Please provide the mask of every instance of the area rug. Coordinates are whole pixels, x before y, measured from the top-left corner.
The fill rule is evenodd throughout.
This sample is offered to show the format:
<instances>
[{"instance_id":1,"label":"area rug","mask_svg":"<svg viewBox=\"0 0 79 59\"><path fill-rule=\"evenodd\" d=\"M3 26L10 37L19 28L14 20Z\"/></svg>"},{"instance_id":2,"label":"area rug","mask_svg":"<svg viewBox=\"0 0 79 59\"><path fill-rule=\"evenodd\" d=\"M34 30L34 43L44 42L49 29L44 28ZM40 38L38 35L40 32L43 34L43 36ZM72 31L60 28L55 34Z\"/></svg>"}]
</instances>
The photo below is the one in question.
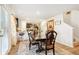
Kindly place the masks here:
<instances>
[{"instance_id":1,"label":"area rug","mask_svg":"<svg viewBox=\"0 0 79 59\"><path fill-rule=\"evenodd\" d=\"M30 42L26 41L21 41L19 44L18 51L17 49L16 55L45 55L45 51L39 52L41 53L36 53L37 48L38 49L36 45L33 45L31 48L31 50L29 50L29 46L28 43ZM48 55L53 55L52 50L49 50L48 53ZM56 56L57 55L61 55L60 54L55 51Z\"/></svg>"}]
</instances>

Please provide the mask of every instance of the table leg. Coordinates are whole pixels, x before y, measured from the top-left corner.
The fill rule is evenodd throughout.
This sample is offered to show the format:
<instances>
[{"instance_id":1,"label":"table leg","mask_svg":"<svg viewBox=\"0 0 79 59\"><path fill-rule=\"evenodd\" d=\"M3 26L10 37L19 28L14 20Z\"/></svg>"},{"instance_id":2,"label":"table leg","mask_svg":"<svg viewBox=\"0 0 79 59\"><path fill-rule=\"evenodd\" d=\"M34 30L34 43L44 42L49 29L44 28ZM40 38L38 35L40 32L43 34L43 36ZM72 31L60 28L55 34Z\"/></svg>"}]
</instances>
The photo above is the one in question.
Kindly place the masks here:
<instances>
[{"instance_id":1,"label":"table leg","mask_svg":"<svg viewBox=\"0 0 79 59\"><path fill-rule=\"evenodd\" d=\"M44 50L42 46L42 42L39 42L38 46L38 50L37 48L36 53L39 52L43 51Z\"/></svg>"}]
</instances>

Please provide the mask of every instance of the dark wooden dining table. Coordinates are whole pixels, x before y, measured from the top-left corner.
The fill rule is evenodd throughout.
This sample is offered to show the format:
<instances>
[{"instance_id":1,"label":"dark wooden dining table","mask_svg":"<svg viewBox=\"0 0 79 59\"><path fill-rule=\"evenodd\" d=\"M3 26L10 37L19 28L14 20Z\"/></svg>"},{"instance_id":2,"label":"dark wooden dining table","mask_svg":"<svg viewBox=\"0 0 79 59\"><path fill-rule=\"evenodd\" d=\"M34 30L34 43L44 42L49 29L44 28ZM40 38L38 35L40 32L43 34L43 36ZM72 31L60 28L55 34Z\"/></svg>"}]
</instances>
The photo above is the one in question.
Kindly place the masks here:
<instances>
[{"instance_id":1,"label":"dark wooden dining table","mask_svg":"<svg viewBox=\"0 0 79 59\"><path fill-rule=\"evenodd\" d=\"M46 38L39 38L35 41L39 42L38 49L37 48L36 53L39 52L44 51L44 48L42 47L42 43L45 43Z\"/></svg>"}]
</instances>

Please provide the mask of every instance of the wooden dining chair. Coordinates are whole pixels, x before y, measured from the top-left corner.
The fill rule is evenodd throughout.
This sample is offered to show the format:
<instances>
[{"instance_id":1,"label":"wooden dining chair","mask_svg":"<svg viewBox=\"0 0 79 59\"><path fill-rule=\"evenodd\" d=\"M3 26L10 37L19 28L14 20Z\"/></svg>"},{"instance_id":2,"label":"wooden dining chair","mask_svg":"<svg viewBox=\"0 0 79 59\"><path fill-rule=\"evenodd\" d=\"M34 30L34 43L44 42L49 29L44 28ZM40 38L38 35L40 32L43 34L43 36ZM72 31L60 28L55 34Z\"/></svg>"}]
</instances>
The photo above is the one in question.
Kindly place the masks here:
<instances>
[{"instance_id":1,"label":"wooden dining chair","mask_svg":"<svg viewBox=\"0 0 79 59\"><path fill-rule=\"evenodd\" d=\"M45 55L47 55L47 51L53 49L53 55L55 55L55 41L57 36L57 32L53 30L54 31L50 31L46 33L46 37L47 38L43 39L42 38L36 41L39 41L42 45L38 48L41 48L35 51L37 52L40 52L45 51ZM42 43L43 43L44 44L42 44ZM39 46L39 45L38 44L38 46Z\"/></svg>"},{"instance_id":2,"label":"wooden dining chair","mask_svg":"<svg viewBox=\"0 0 79 59\"><path fill-rule=\"evenodd\" d=\"M30 32L28 33L29 39L29 50L30 50L32 45L39 45L39 43L33 38L31 33Z\"/></svg>"},{"instance_id":3,"label":"wooden dining chair","mask_svg":"<svg viewBox=\"0 0 79 59\"><path fill-rule=\"evenodd\" d=\"M57 36L57 32L55 31L50 31L46 33L46 37L45 46L45 55L47 55L47 51L51 49L53 49L53 55L55 55L55 41Z\"/></svg>"}]
</instances>

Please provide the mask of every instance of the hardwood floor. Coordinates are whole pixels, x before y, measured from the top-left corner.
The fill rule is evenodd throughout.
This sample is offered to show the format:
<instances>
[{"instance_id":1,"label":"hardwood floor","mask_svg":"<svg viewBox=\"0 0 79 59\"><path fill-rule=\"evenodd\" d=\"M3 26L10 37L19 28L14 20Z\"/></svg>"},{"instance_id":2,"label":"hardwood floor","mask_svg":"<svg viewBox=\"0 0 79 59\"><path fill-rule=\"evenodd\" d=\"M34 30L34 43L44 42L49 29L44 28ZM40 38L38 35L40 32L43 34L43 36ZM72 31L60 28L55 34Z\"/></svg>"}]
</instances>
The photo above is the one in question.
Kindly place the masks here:
<instances>
[{"instance_id":1,"label":"hardwood floor","mask_svg":"<svg viewBox=\"0 0 79 59\"><path fill-rule=\"evenodd\" d=\"M66 54L67 55L79 55L79 42L72 44L75 46L72 48L58 43L56 43L56 49L57 51L61 51L60 54L62 52Z\"/></svg>"},{"instance_id":2,"label":"hardwood floor","mask_svg":"<svg viewBox=\"0 0 79 59\"><path fill-rule=\"evenodd\" d=\"M7 54L10 55L15 55L15 54L18 50L20 41L18 41L16 45L17 46L12 46L12 47L9 53Z\"/></svg>"},{"instance_id":3,"label":"hardwood floor","mask_svg":"<svg viewBox=\"0 0 79 59\"><path fill-rule=\"evenodd\" d=\"M74 42L74 47L73 48L63 45L59 43L56 43L55 49L56 51L57 52L63 55L79 55L79 42L75 43ZM12 47L11 51L7 54L9 55L16 55L14 54L18 51L19 43L21 42L19 41L16 46ZM20 41L22 42L28 42L26 41Z\"/></svg>"}]
</instances>

